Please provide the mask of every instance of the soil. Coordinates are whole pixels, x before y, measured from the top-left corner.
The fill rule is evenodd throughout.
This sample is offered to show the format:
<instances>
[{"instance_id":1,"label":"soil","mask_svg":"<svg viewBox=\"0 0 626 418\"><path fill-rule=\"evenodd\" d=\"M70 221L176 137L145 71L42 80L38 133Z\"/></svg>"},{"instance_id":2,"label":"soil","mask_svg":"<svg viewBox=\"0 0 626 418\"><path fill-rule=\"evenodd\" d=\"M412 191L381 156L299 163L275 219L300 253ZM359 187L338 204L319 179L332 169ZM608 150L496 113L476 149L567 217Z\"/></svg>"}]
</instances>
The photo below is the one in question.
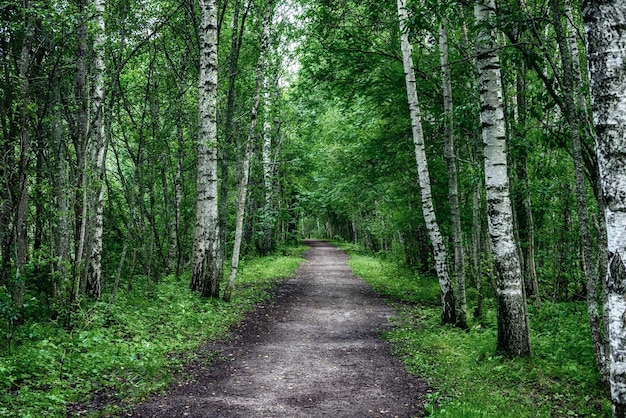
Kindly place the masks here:
<instances>
[{"instance_id":1,"label":"soil","mask_svg":"<svg viewBox=\"0 0 626 418\"><path fill-rule=\"evenodd\" d=\"M305 261L294 276L279 287L271 303L259 306L233 331L231 340L205 348L218 354L209 363L199 360L188 368L182 379L173 385L163 394L153 396L123 415L135 417L264 417L360 417L409 417L422 416L426 383L405 373L403 366L392 354L390 345L380 338L380 332L393 326L394 310L365 283L353 275L346 263L347 257L344 252L323 241L306 241L310 247L305 254Z\"/></svg>"}]
</instances>

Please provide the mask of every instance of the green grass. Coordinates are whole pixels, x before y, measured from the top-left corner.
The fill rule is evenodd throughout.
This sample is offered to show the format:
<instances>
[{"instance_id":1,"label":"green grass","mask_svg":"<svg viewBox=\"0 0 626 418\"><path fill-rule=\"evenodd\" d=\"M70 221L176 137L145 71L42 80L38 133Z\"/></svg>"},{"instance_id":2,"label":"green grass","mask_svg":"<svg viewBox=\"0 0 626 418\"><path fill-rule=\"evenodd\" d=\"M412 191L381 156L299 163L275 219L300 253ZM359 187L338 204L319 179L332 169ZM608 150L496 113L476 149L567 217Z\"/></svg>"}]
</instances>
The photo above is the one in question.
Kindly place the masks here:
<instances>
[{"instance_id":1,"label":"green grass","mask_svg":"<svg viewBox=\"0 0 626 418\"><path fill-rule=\"evenodd\" d=\"M0 416L26 417L65 417L67 406L72 403L88 403L95 395L104 399L107 406L102 414L115 412L150 393L166 388L175 373L181 371L185 364L196 355L195 350L205 342L224 337L230 327L237 323L245 312L253 308L254 304L271 297L270 290L285 278L291 276L301 261L302 247L291 251L290 255L248 260L242 263L231 302L204 299L188 291L189 276L177 280L172 277L163 278L155 287L151 297L147 297L146 289L137 288L129 293L120 292L114 306L103 302L94 303L77 315L73 329L67 331L54 322L25 324L16 332L14 347L8 352L0 353Z\"/></svg>"},{"instance_id":2,"label":"green grass","mask_svg":"<svg viewBox=\"0 0 626 418\"><path fill-rule=\"evenodd\" d=\"M397 304L400 326L385 335L394 345L399 356L404 360L409 371L427 380L431 388L426 400L426 415L440 417L611 417L609 400L599 385L588 328L585 302L544 303L540 310L530 309L531 340L533 356L526 359L511 359L496 355L496 319L493 299L485 300L485 318L479 323L470 319L470 332L440 324L439 289L435 278L422 277L384 261L363 255L352 254L350 264L355 274L370 282L377 292L402 303Z\"/></svg>"}]
</instances>

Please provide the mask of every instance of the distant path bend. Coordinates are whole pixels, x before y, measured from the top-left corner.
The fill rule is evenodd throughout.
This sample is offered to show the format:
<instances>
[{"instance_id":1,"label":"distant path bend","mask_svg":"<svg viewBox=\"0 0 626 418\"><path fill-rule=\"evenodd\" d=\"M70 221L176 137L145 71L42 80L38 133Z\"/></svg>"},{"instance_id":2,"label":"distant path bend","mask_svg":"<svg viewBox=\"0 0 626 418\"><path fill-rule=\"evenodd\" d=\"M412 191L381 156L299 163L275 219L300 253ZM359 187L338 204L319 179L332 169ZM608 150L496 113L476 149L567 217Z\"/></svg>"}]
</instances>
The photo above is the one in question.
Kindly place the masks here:
<instances>
[{"instance_id":1,"label":"distant path bend","mask_svg":"<svg viewBox=\"0 0 626 418\"><path fill-rule=\"evenodd\" d=\"M280 417L341 417L348 418L381 417L413 417L422 415L424 383L406 373L400 363L393 358L389 344L379 338L379 330L389 326L388 319L394 315L393 309L371 291L369 285L354 276L346 263L347 257L344 252L324 241L306 241L310 247L305 254L306 262L302 264L294 277L288 280L278 289L275 300L270 306L261 306L234 330L234 339L219 346L220 356L226 360L190 367L191 380L175 384L163 395L151 397L126 416L141 417L234 417L257 418Z\"/></svg>"}]
</instances>

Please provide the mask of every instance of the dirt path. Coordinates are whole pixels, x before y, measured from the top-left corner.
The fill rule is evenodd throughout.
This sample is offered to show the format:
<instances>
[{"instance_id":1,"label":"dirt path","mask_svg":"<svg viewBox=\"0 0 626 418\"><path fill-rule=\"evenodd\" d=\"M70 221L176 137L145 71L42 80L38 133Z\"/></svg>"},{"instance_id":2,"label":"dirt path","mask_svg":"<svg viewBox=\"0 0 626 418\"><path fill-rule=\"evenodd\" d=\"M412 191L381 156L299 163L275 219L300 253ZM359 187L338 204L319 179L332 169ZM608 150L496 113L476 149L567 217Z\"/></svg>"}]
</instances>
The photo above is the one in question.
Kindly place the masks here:
<instances>
[{"instance_id":1,"label":"dirt path","mask_svg":"<svg viewBox=\"0 0 626 418\"><path fill-rule=\"evenodd\" d=\"M295 276L278 289L275 300L270 306L261 306L234 331L235 339L218 347L222 360L206 365L198 364L189 370L190 379L173 386L166 394L151 398L127 415L135 417L244 417L256 418L277 417L421 417L425 384L403 372L403 366L392 357L389 345L377 337L379 331L387 326L394 311L372 292L369 286L355 277L346 264L347 258L343 252L325 242L309 241L310 248L305 254L306 259Z\"/></svg>"}]
</instances>

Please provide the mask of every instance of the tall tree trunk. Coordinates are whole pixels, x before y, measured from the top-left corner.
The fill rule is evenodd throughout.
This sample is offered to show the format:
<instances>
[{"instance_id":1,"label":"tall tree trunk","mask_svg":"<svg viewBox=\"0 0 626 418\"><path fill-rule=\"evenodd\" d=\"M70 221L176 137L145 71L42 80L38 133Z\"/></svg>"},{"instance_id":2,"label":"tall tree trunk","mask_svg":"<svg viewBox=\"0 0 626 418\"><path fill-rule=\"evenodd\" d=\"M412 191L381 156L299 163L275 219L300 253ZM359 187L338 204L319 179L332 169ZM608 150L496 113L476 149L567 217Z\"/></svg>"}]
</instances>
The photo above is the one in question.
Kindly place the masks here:
<instances>
[{"instance_id":1,"label":"tall tree trunk","mask_svg":"<svg viewBox=\"0 0 626 418\"><path fill-rule=\"evenodd\" d=\"M522 63L516 75L516 102L517 115L514 132L518 140L518 151L515 163L517 175L521 184L521 188L524 226L523 230L525 233L521 241L523 260L525 264L524 275L527 296L533 296L535 307L539 308L541 304L541 299L539 293L537 276L535 262L535 231L529 182L528 177L527 150L526 127L527 112L526 103L526 65Z\"/></svg>"},{"instance_id":2,"label":"tall tree trunk","mask_svg":"<svg viewBox=\"0 0 626 418\"><path fill-rule=\"evenodd\" d=\"M183 180L183 164L184 142L184 135L182 123L183 115L179 111L176 124L176 135L178 144L176 164L176 170L174 180L174 208L173 215L174 224L171 232L170 243L170 256L169 254L170 263L175 263L174 269L176 278L180 278L182 258L181 237L181 212L182 202Z\"/></svg>"},{"instance_id":3,"label":"tall tree trunk","mask_svg":"<svg viewBox=\"0 0 626 418\"><path fill-rule=\"evenodd\" d=\"M54 189L56 201L56 227L54 231L54 248L53 253L57 259L56 268L61 280L55 290L54 294L60 309L69 309L69 299L72 293L71 272L69 267L71 262L70 255L70 194L72 189L69 178L66 146L61 123L62 117L59 103L61 99L60 80L56 79L54 83L54 98L52 136L55 152L55 164Z\"/></svg>"},{"instance_id":4,"label":"tall tree trunk","mask_svg":"<svg viewBox=\"0 0 626 418\"><path fill-rule=\"evenodd\" d=\"M473 251L472 255L474 267L477 295L473 315L474 319L481 319L483 315L483 280L482 261L481 257L482 251L482 232L481 211L481 183L475 182L473 189L472 209L473 219L473 224L472 245Z\"/></svg>"},{"instance_id":5,"label":"tall tree trunk","mask_svg":"<svg viewBox=\"0 0 626 418\"><path fill-rule=\"evenodd\" d=\"M249 8L252 2L248 0L240 25L239 17L242 0L235 0L234 6L232 31L231 40L231 49L229 59L229 82L224 127L224 137L220 145L220 162L221 182L220 187L219 210L220 240L222 242L221 251L221 258L225 259L226 239L228 228L228 197L230 184L229 183L230 173L229 169L230 151L233 143L234 131L234 120L236 96L236 80L238 72L238 63L242 39L245 23Z\"/></svg>"},{"instance_id":6,"label":"tall tree trunk","mask_svg":"<svg viewBox=\"0 0 626 418\"><path fill-rule=\"evenodd\" d=\"M477 39L477 58L476 63L479 76L480 90L482 132L484 148L484 164L489 226L497 278L496 294L498 307L498 350L514 356L526 356L531 354L528 320L522 273L513 231L513 221L506 151L506 140L499 58L495 46L493 31L485 26L494 15L495 5L494 0L478 0L474 9L477 24L483 25Z\"/></svg>"},{"instance_id":7,"label":"tall tree trunk","mask_svg":"<svg viewBox=\"0 0 626 418\"><path fill-rule=\"evenodd\" d=\"M16 209L14 229L15 233L16 269L12 295L15 306L19 309L23 308L25 283L22 270L28 262L29 254L28 231L27 222L29 189L28 170L30 155L30 101L30 88L29 71L32 59L31 51L34 35L34 27L30 0L24 0L22 4L25 18L25 33L21 51L19 72L20 92L20 140L18 170L18 201Z\"/></svg>"},{"instance_id":8,"label":"tall tree trunk","mask_svg":"<svg viewBox=\"0 0 626 418\"><path fill-rule=\"evenodd\" d=\"M204 296L215 298L219 297L219 286L222 270L218 216L217 139L217 66L218 62L217 49L217 9L216 0L200 0L201 13L200 32L199 122L197 175L196 188L196 219L194 231L194 245L192 257L192 272L190 288L195 291L199 291Z\"/></svg>"},{"instance_id":9,"label":"tall tree trunk","mask_svg":"<svg viewBox=\"0 0 626 418\"><path fill-rule=\"evenodd\" d=\"M483 249L483 226L486 213L482 204L482 191L484 188L483 182L484 176L478 175L473 184L472 201L472 260L475 277L475 284L477 293L473 316L476 319L481 319L483 315L483 301L484 297L483 274L483 255L485 252ZM471 152L472 164L477 173L482 173L482 164L480 160L480 155L482 147L479 129L475 129L471 134L470 144ZM469 52L470 46L464 8L459 6L458 11L462 19L461 36L463 49Z\"/></svg>"},{"instance_id":10,"label":"tall tree trunk","mask_svg":"<svg viewBox=\"0 0 626 418\"><path fill-rule=\"evenodd\" d=\"M608 310L603 305L602 333L600 330L597 293L598 283L601 283L602 304L606 304L606 287L603 279L606 275L608 259L606 233L606 221L604 217L604 198L601 191L600 176L598 172L596 159L595 169L591 177L592 184L597 198L599 218L597 223L598 247L597 265L598 269L595 283L586 283L593 288L587 290L588 302L592 294L596 295L592 303L588 303L590 325L594 341L598 338L600 342L600 350L601 362L599 362L601 380L607 387L609 383L608 352L608 317L604 316ZM574 85L579 87L576 93L578 110L581 122L586 128L582 132L588 132L590 137L595 141L595 133L593 129L592 117L587 106L587 91L581 87L585 85L580 63L580 53L577 38L577 31L574 25L572 8L570 4L566 2L565 7L567 26L567 35L572 57L574 76Z\"/></svg>"},{"instance_id":11,"label":"tall tree trunk","mask_svg":"<svg viewBox=\"0 0 626 418\"><path fill-rule=\"evenodd\" d=\"M176 116L175 134L176 138L176 167L173 182L174 187L173 210L173 224L170 233L170 242L168 258L169 269L174 271L176 279L180 279L182 258L181 237L181 210L183 194L183 161L185 146L185 137L183 125L184 117L183 102L185 88L184 85L180 85L178 90L180 100ZM186 48L181 62L182 66L180 73L184 78L187 74L187 63L190 49Z\"/></svg>"},{"instance_id":12,"label":"tall tree trunk","mask_svg":"<svg viewBox=\"0 0 626 418\"><path fill-rule=\"evenodd\" d=\"M592 107L597 137L597 156L601 175L607 227L609 263L606 279L608 295L608 327L609 331L610 383L614 417L626 417L626 324L623 319L626 315L626 235L624 231L626 227L626 155L623 151L626 147L626 97L623 93L626 85L626 71L623 64L626 41L626 6L623 2L614 0L601 2L585 1L584 17L588 43L588 61L591 78Z\"/></svg>"},{"instance_id":13,"label":"tall tree trunk","mask_svg":"<svg viewBox=\"0 0 626 418\"><path fill-rule=\"evenodd\" d=\"M74 202L75 222L74 240L75 246L75 258L74 262L72 300L77 300L83 287L85 275L84 258L85 260L87 210L86 197L87 197L85 179L88 171L86 166L87 158L87 138L89 130L89 114L87 86L87 72L88 8L85 0L78 0L78 16L76 62L76 72L74 85L75 91L75 100L77 104L78 112L76 119L75 130L73 134L74 150L76 155L75 178L74 188L75 192Z\"/></svg>"},{"instance_id":14,"label":"tall tree trunk","mask_svg":"<svg viewBox=\"0 0 626 418\"><path fill-rule=\"evenodd\" d=\"M263 74L265 56L268 44L269 34L273 7L271 0L267 2L263 20L263 28L259 55L256 69L255 86L251 116L250 127L241 172L236 205L236 221L235 238L231 263L231 269L227 286L224 292L223 298L226 302L230 300L239 264L240 252L243 230L243 221L245 213L246 199L249 176L249 167L254 145L254 140L256 136L256 129L258 110L260 102L260 93Z\"/></svg>"},{"instance_id":15,"label":"tall tree trunk","mask_svg":"<svg viewBox=\"0 0 626 418\"><path fill-rule=\"evenodd\" d=\"M14 92L13 73L5 70L2 76L2 83L5 88L0 107L1 140L0 145L0 182L8 187L0 187L0 286L8 288L12 279L11 274L11 252L14 242L14 233L12 224L14 207L13 198L17 193L15 167L17 166L14 141L19 135L19 117L14 116L14 99L20 92ZM14 57L3 57L2 63L3 67L7 67L9 60Z\"/></svg>"},{"instance_id":16,"label":"tall tree trunk","mask_svg":"<svg viewBox=\"0 0 626 418\"><path fill-rule=\"evenodd\" d=\"M574 85L579 87L576 94L579 113L582 123L587 129L584 130L595 142L596 136L591 115L587 103L588 94L582 86L586 85L580 65L581 55L579 49L577 38L577 29L575 28L572 7L567 1L564 6L567 22L567 29L568 41L571 50L575 81ZM600 175L597 162L597 158L594 154L595 165L592 169L591 180L594 191L597 198L599 218L596 226L598 238L598 246L599 253L597 258L598 264L598 274L599 280L602 284L602 300L605 305L606 301L606 288L604 278L607 274L608 262L607 239L606 235L605 204L602 194L602 188ZM607 339L609 335L607 326L608 322L605 317L607 310L605 306L602 310L604 331L602 336L605 355L604 369L600 372L608 385L608 343Z\"/></svg>"},{"instance_id":17,"label":"tall tree trunk","mask_svg":"<svg viewBox=\"0 0 626 418\"><path fill-rule=\"evenodd\" d=\"M598 371L604 370L604 360L605 356L602 345L597 290L597 279L594 266L596 265L593 254L591 229L589 221L587 202L587 190L585 180L584 166L580 132L578 121L582 119L578 118L577 99L574 90L574 78L580 79L580 70L576 76L575 69L580 67L574 65L571 46L561 20L563 13L560 2L556 0L550 0L554 27L563 65L563 92L565 108L565 114L572 139L572 152L574 163L575 186L582 255L582 264L587 286L587 302L589 322Z\"/></svg>"},{"instance_id":18,"label":"tall tree trunk","mask_svg":"<svg viewBox=\"0 0 626 418\"><path fill-rule=\"evenodd\" d=\"M459 202L457 172L454 131L453 103L450 70L448 59L447 22L443 17L439 26L439 41L444 111L444 153L447 166L448 178L448 189L454 245L454 269L456 284L456 303L457 325L461 328L467 328L467 310L465 276L463 243Z\"/></svg>"},{"instance_id":19,"label":"tall tree trunk","mask_svg":"<svg viewBox=\"0 0 626 418\"><path fill-rule=\"evenodd\" d=\"M264 76L264 103L265 115L263 127L262 161L263 173L264 195L264 201L262 223L262 232L261 247L262 253L267 254L272 250L272 244L273 240L272 236L273 230L272 201L273 192L272 187L272 157L271 153L272 149L272 129L270 108L272 104L271 99L269 80L267 75Z\"/></svg>"},{"instance_id":20,"label":"tall tree trunk","mask_svg":"<svg viewBox=\"0 0 626 418\"><path fill-rule=\"evenodd\" d=\"M423 213L433 250L434 258L441 291L442 313L442 323L456 323L456 314L453 290L447 267L447 256L445 247L436 218L433 204L430 180L425 149L420 110L417 93L411 45L409 41L409 35L406 26L408 19L408 13L406 7L406 0L397 0L400 29L401 45L408 101L412 126L412 130L420 187Z\"/></svg>"},{"instance_id":21,"label":"tall tree trunk","mask_svg":"<svg viewBox=\"0 0 626 418\"><path fill-rule=\"evenodd\" d=\"M90 243L89 263L87 271L87 292L97 298L101 297L102 287L102 265L103 231L104 181L106 147L104 117L105 85L104 77L105 69L104 51L105 45L105 24L104 20L105 6L105 0L94 0L94 12L93 21L94 25L93 46L94 53L93 70L93 92L91 96L91 119L90 130L91 152L91 165L92 169L90 185L90 208L92 213L88 213L90 229L89 234L91 238Z\"/></svg>"}]
</instances>

